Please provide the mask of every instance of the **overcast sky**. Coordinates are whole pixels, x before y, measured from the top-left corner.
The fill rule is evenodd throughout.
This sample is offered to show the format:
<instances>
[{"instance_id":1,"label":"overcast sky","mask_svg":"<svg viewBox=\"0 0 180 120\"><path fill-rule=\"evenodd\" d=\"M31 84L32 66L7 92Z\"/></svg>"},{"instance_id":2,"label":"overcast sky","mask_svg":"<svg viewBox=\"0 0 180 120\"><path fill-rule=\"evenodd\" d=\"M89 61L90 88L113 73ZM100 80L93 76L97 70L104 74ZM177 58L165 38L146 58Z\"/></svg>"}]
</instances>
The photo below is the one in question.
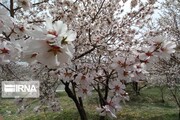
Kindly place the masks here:
<instances>
[{"instance_id":1,"label":"overcast sky","mask_svg":"<svg viewBox=\"0 0 180 120\"><path fill-rule=\"evenodd\" d=\"M124 14L128 12L130 12L131 9L129 8L131 8L130 5L131 0L128 0L125 5L124 8ZM153 15L153 19L156 19L160 17L159 15L160 11L159 10L155 10L155 13ZM158 2L154 5L159 6L160 6L159 2L163 2L165 0L157 0ZM147 0L146 0L142 0L140 1L147 2Z\"/></svg>"}]
</instances>

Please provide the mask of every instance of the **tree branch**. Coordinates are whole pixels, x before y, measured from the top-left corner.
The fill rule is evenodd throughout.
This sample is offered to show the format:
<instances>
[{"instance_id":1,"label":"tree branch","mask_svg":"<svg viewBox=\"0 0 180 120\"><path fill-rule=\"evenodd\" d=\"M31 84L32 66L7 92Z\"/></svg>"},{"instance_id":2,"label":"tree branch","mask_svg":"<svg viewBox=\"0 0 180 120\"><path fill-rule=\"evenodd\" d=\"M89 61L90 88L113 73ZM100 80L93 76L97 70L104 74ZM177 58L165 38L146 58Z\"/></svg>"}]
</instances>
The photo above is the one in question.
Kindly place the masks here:
<instances>
[{"instance_id":1,"label":"tree branch","mask_svg":"<svg viewBox=\"0 0 180 120\"><path fill-rule=\"evenodd\" d=\"M92 19L92 23L93 23L100 12L102 8L105 1L106 0L103 0L102 4L101 2L101 5L98 10L94 17Z\"/></svg>"},{"instance_id":2,"label":"tree branch","mask_svg":"<svg viewBox=\"0 0 180 120\"><path fill-rule=\"evenodd\" d=\"M10 0L10 13L11 17L14 17L14 1L12 0Z\"/></svg>"},{"instance_id":3,"label":"tree branch","mask_svg":"<svg viewBox=\"0 0 180 120\"><path fill-rule=\"evenodd\" d=\"M85 56L85 55L90 53L95 50L98 46L94 45L92 46L94 47L89 50L85 52L80 55L75 57L73 61L82 57Z\"/></svg>"},{"instance_id":4,"label":"tree branch","mask_svg":"<svg viewBox=\"0 0 180 120\"><path fill-rule=\"evenodd\" d=\"M40 4L44 3L49 1L50 0L46 0L32 4L33 7ZM16 11L22 8L23 7L19 7L18 5L18 7L14 9Z\"/></svg>"},{"instance_id":5,"label":"tree branch","mask_svg":"<svg viewBox=\"0 0 180 120\"><path fill-rule=\"evenodd\" d=\"M4 5L4 4L0 2L1 7L2 6L9 11L10 11L10 9Z\"/></svg>"}]
</instances>

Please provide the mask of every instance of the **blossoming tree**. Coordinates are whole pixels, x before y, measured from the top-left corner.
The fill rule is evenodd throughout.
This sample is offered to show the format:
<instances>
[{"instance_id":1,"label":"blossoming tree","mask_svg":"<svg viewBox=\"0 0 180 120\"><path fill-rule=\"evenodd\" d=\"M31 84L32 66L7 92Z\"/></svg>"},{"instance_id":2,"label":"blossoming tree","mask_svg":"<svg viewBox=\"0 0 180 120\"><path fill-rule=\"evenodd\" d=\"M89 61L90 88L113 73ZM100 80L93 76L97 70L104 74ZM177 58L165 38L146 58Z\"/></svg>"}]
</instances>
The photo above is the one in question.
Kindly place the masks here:
<instances>
[{"instance_id":1,"label":"blossoming tree","mask_svg":"<svg viewBox=\"0 0 180 120\"><path fill-rule=\"evenodd\" d=\"M161 16L158 20L157 28L159 29L155 31L161 31L160 33L164 35L173 40L176 44L176 53L172 54L169 56L167 57L170 59L162 58L160 59L153 65L152 70L154 71L154 75L151 76L154 77L152 82L157 85L158 85L161 90L162 95L162 99L164 102L163 93L163 89L167 87L168 87L171 94L169 94L173 97L178 109L179 113L179 120L180 118L180 104L179 99L180 101L179 94L179 84L180 78L179 80L180 70L180 37L179 33L180 33L179 27L180 23L179 24L180 16L179 17L180 8L179 10L180 2L179 0L166 0L162 2L161 3L161 10L162 8Z\"/></svg>"},{"instance_id":2,"label":"blossoming tree","mask_svg":"<svg viewBox=\"0 0 180 120\"><path fill-rule=\"evenodd\" d=\"M52 93L51 88L55 86L60 82L65 85L65 90L68 95L74 102L78 110L82 120L88 120L83 104L83 101L87 95L91 95L93 90L97 92L99 99L99 105L97 108L101 120L105 119L106 115L111 118L116 118L116 112L121 109L120 102L129 99L128 95L125 91L125 84L129 82L142 80L144 77L144 73L147 73L146 66L149 67L157 58L165 56L175 52L176 43L165 40L164 36L151 37L145 39L142 30L145 26L145 23L151 20L151 16L153 13L154 5L155 1L149 0L150 1L133 0L129 1L123 0L99 0L95 1L81 0L67 0L55 0L35 1L35 3L27 0L9 0L9 7L2 3L1 2L0 15L0 64L6 64L19 61L27 62L31 67L37 70L41 68L46 68L45 73L52 86L41 87L46 94L41 94L40 99L44 97L48 99L52 98ZM56 111L57 102L53 102L52 105ZM131 5L129 11L123 11L127 9L127 5Z\"/></svg>"}]
</instances>

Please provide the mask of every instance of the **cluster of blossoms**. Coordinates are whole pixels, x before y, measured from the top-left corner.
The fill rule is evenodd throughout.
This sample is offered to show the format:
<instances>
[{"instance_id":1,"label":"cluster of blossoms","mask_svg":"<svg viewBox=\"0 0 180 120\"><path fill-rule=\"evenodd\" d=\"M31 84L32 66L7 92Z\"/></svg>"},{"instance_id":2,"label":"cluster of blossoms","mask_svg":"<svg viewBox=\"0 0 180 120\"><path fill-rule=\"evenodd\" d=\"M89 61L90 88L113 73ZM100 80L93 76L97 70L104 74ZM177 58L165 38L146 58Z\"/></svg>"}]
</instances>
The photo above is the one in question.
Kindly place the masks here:
<instances>
[{"instance_id":1,"label":"cluster of blossoms","mask_svg":"<svg viewBox=\"0 0 180 120\"><path fill-rule=\"evenodd\" d=\"M91 93L93 89L92 83L93 85L93 77L95 76L88 74L90 73L79 73L71 70L63 69L59 68L61 69L58 69L54 71L50 71L50 74L55 77L63 81L64 83L69 82L73 82L73 84L77 84L75 86L75 91L77 92L77 96L80 97L84 98L85 96L93 94Z\"/></svg>"},{"instance_id":2,"label":"cluster of blossoms","mask_svg":"<svg viewBox=\"0 0 180 120\"><path fill-rule=\"evenodd\" d=\"M10 17L8 12L6 9L0 8L0 65L4 65L8 64L12 62L24 62L29 63L30 66L37 66L38 63L42 66L45 66L50 69L58 68L70 63L73 56L74 50L74 46L72 42L76 39L76 32L72 31L73 30L68 30L68 26L60 20L54 21L51 19L46 19L46 23L41 26L42 27L33 25L29 26L28 24L22 23L16 19L12 17ZM41 104L48 104L48 108L52 108L53 111L60 111L59 102L54 96L55 90L45 88L46 84L50 84L46 81L41 81L41 93L40 98ZM17 2L18 6L26 10L30 7L29 1L19 0ZM24 106L24 104L18 111L18 113L24 111L28 105ZM38 106L34 108L36 112L43 108Z\"/></svg>"},{"instance_id":3,"label":"cluster of blossoms","mask_svg":"<svg viewBox=\"0 0 180 120\"><path fill-rule=\"evenodd\" d=\"M11 61L17 61L19 60L24 61L30 63L40 63L48 67L49 68L56 68L70 62L70 61L73 56L72 54L74 53L72 41L74 41L76 37L76 33L74 31L70 30L67 29L67 25L61 21L57 21L53 23L53 21L47 19L46 21L45 28L41 28L36 26L31 26L33 27L29 28L28 27L14 22L13 18L8 17L8 15L4 13L5 9L0 9L1 13L0 12L1 19L0 17L1 24L0 28L1 32L0 57L0 63L2 64L7 63Z\"/></svg>"},{"instance_id":4,"label":"cluster of blossoms","mask_svg":"<svg viewBox=\"0 0 180 120\"><path fill-rule=\"evenodd\" d=\"M166 39L161 36L156 36L158 37L154 37L149 40L148 41L148 45L142 47L138 47L138 49L131 48L133 54L120 57L118 57L114 58L111 67L117 71L119 75L119 79L130 80L130 78L135 81L137 80L143 79L143 76L146 72L147 74L146 67L146 66L154 62L160 58L170 58L170 54L175 52L176 45L175 42L164 40Z\"/></svg>"},{"instance_id":5,"label":"cluster of blossoms","mask_svg":"<svg viewBox=\"0 0 180 120\"><path fill-rule=\"evenodd\" d=\"M97 110L100 114L100 116L104 116L107 115L111 118L117 118L116 116L116 112L120 110L121 108L120 103L119 105L120 101L125 100L129 100L129 96L127 94L124 90L125 90L125 85L121 82L118 80L114 81L112 81L109 85L109 90L110 88L109 95L106 101L106 105L105 105L101 108L98 107Z\"/></svg>"},{"instance_id":6,"label":"cluster of blossoms","mask_svg":"<svg viewBox=\"0 0 180 120\"><path fill-rule=\"evenodd\" d=\"M28 47L24 47L23 50L24 51L23 58L27 61L33 62L36 61L41 63L49 68L56 68L61 66L62 67L65 63L69 63L73 56L72 53L73 55L74 49L73 51L74 45L73 47L72 41L74 41L76 37L76 33L74 31L70 30L68 32L67 27L68 26L61 21L56 21L55 23L51 23L54 21L50 20L47 20L45 29L39 29L38 34L39 32L38 36L35 34L37 34L37 30L32 30L31 33L31 35L37 36L30 39L25 41L25 44L28 44Z\"/></svg>"},{"instance_id":7,"label":"cluster of blossoms","mask_svg":"<svg viewBox=\"0 0 180 120\"><path fill-rule=\"evenodd\" d=\"M164 59L170 58L170 54L174 53L175 51L176 46L175 42L170 41L166 40L161 36L156 36L158 37L154 37L149 40L147 45L142 47L139 47L135 49L132 46L132 53L129 55L119 56L115 57L112 61L111 68L112 69L116 71L118 76L118 79L109 83L109 95L106 101L106 104L101 108L97 108L97 109L100 113L101 117L107 115L112 118L112 117L116 118L116 117L115 113L119 110L120 110L119 102L123 99L128 100L129 98L126 92L124 91L125 87L124 83L132 82L133 81L137 82L140 81L145 80L145 76L147 72L146 67L152 65L152 63L156 62L159 58L166 58Z\"/></svg>"}]
</instances>

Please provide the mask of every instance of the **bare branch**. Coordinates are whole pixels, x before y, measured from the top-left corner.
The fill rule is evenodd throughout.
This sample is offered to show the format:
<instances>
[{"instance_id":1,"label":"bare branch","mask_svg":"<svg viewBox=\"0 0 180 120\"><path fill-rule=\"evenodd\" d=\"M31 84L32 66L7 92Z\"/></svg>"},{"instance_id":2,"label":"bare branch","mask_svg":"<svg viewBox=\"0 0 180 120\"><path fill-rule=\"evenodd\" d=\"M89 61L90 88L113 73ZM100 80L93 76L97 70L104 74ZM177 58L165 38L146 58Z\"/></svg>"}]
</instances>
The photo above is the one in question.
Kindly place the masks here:
<instances>
[{"instance_id":1,"label":"bare branch","mask_svg":"<svg viewBox=\"0 0 180 120\"><path fill-rule=\"evenodd\" d=\"M4 5L4 4L0 2L1 7L2 6L9 11L10 11L10 9Z\"/></svg>"}]
</instances>

